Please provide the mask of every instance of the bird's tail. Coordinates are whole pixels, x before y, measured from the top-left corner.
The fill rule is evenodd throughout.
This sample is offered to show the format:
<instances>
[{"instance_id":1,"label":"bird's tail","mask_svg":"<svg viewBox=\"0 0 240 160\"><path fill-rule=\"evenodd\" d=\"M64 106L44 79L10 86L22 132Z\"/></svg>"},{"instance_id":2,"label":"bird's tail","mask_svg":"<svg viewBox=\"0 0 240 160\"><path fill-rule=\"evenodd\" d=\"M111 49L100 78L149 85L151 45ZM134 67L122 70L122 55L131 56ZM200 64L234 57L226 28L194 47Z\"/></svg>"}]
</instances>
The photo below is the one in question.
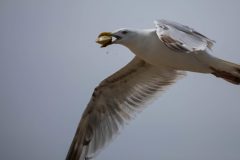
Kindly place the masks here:
<instances>
[{"instance_id":1,"label":"bird's tail","mask_svg":"<svg viewBox=\"0 0 240 160\"><path fill-rule=\"evenodd\" d=\"M230 62L214 57L214 62L209 64L210 65L211 73L217 77L223 78L225 80L231 83L238 85L240 85L240 65Z\"/></svg>"}]
</instances>

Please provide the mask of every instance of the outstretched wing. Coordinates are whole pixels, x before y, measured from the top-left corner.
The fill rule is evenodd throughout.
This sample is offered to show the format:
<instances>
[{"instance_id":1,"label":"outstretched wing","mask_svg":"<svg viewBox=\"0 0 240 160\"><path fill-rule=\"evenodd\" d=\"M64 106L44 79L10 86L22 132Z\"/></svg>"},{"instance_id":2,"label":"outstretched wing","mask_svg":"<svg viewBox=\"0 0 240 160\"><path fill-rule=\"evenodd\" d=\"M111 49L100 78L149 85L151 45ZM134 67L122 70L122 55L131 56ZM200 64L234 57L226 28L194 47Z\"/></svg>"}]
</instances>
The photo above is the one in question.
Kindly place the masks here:
<instances>
[{"instance_id":1,"label":"outstretched wing","mask_svg":"<svg viewBox=\"0 0 240 160\"><path fill-rule=\"evenodd\" d=\"M70 148L66 160L83 160L92 158L102 147L116 135L125 122L127 122L133 118L135 114L143 109L143 105L155 95L158 91L162 91L165 87L175 82L176 78L184 73L168 68L157 68L136 57L132 61L123 68L100 83L98 87L96 87L92 95L92 97L83 114Z\"/></svg>"},{"instance_id":2,"label":"outstretched wing","mask_svg":"<svg viewBox=\"0 0 240 160\"><path fill-rule=\"evenodd\" d=\"M189 52L200 51L212 48L214 41L208 38L200 33L189 27L178 23L165 20L158 20L153 22L155 23L157 29L156 31L159 38L166 46L175 51L182 52Z\"/></svg>"}]
</instances>

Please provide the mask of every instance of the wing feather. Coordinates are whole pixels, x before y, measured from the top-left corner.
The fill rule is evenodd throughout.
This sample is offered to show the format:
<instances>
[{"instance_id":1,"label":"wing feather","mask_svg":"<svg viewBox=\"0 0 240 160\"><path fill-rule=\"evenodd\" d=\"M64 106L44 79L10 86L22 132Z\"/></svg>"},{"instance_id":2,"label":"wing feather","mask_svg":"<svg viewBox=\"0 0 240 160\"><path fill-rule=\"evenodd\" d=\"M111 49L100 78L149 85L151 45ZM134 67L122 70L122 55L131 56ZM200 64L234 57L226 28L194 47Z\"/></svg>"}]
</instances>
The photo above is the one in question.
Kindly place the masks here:
<instances>
[{"instance_id":1,"label":"wing feather","mask_svg":"<svg viewBox=\"0 0 240 160\"><path fill-rule=\"evenodd\" d=\"M156 31L159 38L166 46L175 51L184 52L189 52L200 51L208 49L211 49L215 41L208 38L202 34L189 27L175 22L164 20L158 20L154 22L156 26L157 30Z\"/></svg>"},{"instance_id":2,"label":"wing feather","mask_svg":"<svg viewBox=\"0 0 240 160\"><path fill-rule=\"evenodd\" d=\"M71 145L66 160L82 160L89 159L95 155L103 147L116 135L124 124L132 119L135 115L143 109L143 105L152 98L158 92L163 90L167 86L175 82L176 78L184 73L167 68L157 68L136 57L123 68L111 76L101 82L98 87L96 87L89 103L83 114L74 138Z\"/></svg>"}]
</instances>

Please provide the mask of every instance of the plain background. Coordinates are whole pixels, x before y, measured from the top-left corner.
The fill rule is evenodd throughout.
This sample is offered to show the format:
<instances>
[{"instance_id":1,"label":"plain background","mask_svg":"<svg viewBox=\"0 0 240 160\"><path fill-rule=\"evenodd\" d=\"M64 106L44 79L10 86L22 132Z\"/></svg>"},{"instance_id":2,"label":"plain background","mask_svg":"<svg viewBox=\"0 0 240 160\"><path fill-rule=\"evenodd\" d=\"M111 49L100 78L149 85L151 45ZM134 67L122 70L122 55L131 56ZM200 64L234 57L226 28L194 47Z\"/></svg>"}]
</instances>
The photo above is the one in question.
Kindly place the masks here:
<instances>
[{"instance_id":1,"label":"plain background","mask_svg":"<svg viewBox=\"0 0 240 160\"><path fill-rule=\"evenodd\" d=\"M145 1L133 0L121 0L117 1L109 0L28 0L0 0L0 7L0 156L1 160L57 160L64 159L66 155L82 113L89 100L94 87L102 80L126 64L134 55L127 49L118 45L114 45L102 50L95 42L97 35L103 31L111 31L122 27L139 28L154 28L153 19L167 19L179 22L191 27L217 41L212 54L233 62L240 63L240 50L239 45L240 29L240 2L236 0L221 1L213 0L167 0L149 0ZM97 158L99 160L144 160L148 159L165 160L240 160L240 87L226 82L209 75L190 73L186 77L179 81L132 121L110 145L103 150Z\"/></svg>"}]
</instances>

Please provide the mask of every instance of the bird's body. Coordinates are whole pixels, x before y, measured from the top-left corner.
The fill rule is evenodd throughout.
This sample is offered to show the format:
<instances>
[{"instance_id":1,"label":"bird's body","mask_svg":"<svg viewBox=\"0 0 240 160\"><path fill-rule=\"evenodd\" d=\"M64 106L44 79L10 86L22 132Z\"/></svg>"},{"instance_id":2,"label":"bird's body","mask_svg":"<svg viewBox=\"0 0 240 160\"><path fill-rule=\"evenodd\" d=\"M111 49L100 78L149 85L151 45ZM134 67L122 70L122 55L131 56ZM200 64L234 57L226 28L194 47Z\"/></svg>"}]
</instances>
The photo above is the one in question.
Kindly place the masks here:
<instances>
[{"instance_id":1,"label":"bird's body","mask_svg":"<svg viewBox=\"0 0 240 160\"><path fill-rule=\"evenodd\" d=\"M204 59L201 59L205 56L211 56L206 52L208 51L199 51L194 54L171 50L167 46L160 42L160 41L156 33L156 29L152 30L138 30L134 31L140 34L135 38L139 40L134 40L135 42L132 46L130 42L130 44L126 45L134 54L149 63L155 66L166 66L179 70L191 71L194 72L209 73L210 71L209 67L205 65Z\"/></svg>"},{"instance_id":2,"label":"bird's body","mask_svg":"<svg viewBox=\"0 0 240 160\"><path fill-rule=\"evenodd\" d=\"M225 61L215 57L210 54L214 41L210 39L189 27L174 22L163 20L155 21L156 29L138 30L121 29L112 33L104 32L99 35L97 42L101 44L105 47L111 44L120 44L126 47L136 55L133 60L120 70L115 73L104 80L95 88L92 97L83 114L77 130L67 156L66 160L85 160L94 157L99 151L102 148L118 133L120 128L136 114L144 108L146 103L160 92L173 83L187 71L212 74L234 84L240 84L240 65ZM112 37L117 38L112 42Z\"/></svg>"}]
</instances>

